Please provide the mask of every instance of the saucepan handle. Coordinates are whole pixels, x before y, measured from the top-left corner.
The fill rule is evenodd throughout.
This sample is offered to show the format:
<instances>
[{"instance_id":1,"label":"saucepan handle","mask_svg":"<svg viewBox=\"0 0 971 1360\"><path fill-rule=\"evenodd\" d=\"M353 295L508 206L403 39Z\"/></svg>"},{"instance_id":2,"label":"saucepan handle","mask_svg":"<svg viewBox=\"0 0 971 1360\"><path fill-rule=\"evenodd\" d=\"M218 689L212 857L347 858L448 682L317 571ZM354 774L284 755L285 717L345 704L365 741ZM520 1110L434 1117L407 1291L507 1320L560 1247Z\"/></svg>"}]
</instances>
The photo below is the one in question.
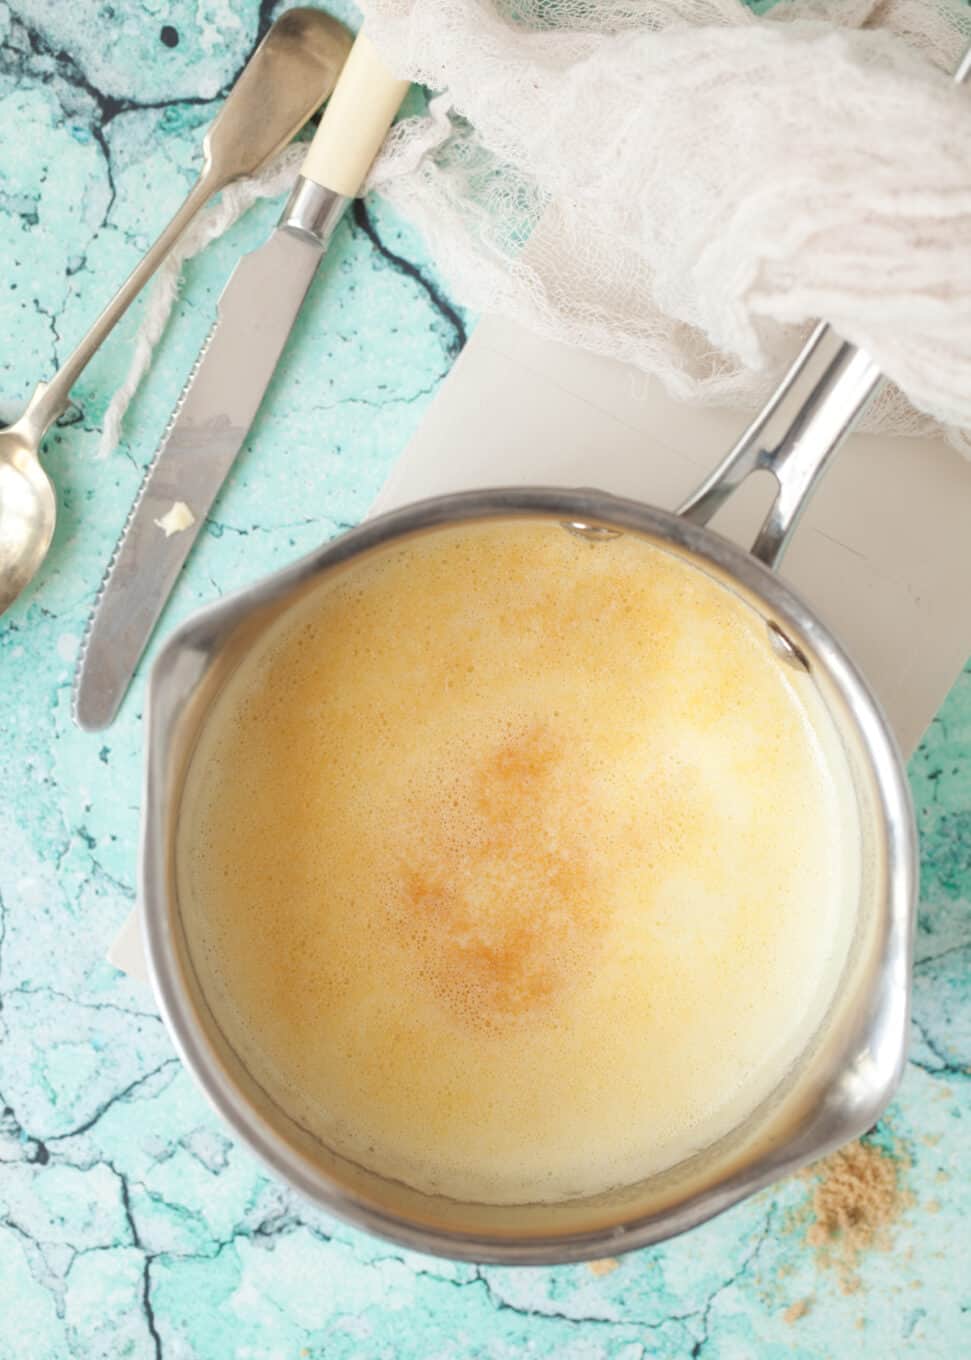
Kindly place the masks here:
<instances>
[{"instance_id":1,"label":"saucepan handle","mask_svg":"<svg viewBox=\"0 0 971 1360\"><path fill-rule=\"evenodd\" d=\"M752 553L771 568L777 565L814 487L831 458L876 392L883 378L873 360L859 348L839 338L826 324L820 322L769 402L714 471L679 509L680 515L693 522L705 525L743 480L757 470L768 470L778 483L777 494L752 547ZM967 48L955 73L954 80L962 84L971 73L971 47Z\"/></svg>"},{"instance_id":2,"label":"saucepan handle","mask_svg":"<svg viewBox=\"0 0 971 1360\"><path fill-rule=\"evenodd\" d=\"M778 482L777 493L750 551L771 568L780 560L816 482L880 384L882 377L875 363L860 349L840 339L826 323L820 323L768 403L713 472L679 509L681 516L698 524L706 524L743 481L753 472L767 469Z\"/></svg>"}]
</instances>

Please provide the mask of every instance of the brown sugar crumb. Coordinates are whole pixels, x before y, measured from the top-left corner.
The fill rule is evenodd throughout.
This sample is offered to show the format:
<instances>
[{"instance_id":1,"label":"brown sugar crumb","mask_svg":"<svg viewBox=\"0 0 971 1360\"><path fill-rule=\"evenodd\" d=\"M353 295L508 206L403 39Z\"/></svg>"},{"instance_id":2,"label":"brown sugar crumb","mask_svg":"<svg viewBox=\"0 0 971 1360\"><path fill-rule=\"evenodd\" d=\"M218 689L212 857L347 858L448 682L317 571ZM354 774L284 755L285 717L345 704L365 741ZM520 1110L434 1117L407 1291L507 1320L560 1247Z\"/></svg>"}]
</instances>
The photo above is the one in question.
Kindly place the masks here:
<instances>
[{"instance_id":1,"label":"brown sugar crumb","mask_svg":"<svg viewBox=\"0 0 971 1360\"><path fill-rule=\"evenodd\" d=\"M588 1268L593 1275L597 1276L604 1276L611 1273L618 1268L620 1263L617 1259L611 1258L596 1260L588 1263Z\"/></svg>"},{"instance_id":2,"label":"brown sugar crumb","mask_svg":"<svg viewBox=\"0 0 971 1360\"><path fill-rule=\"evenodd\" d=\"M788 1324L791 1325L803 1318L809 1310L811 1305L811 1300L804 1298L794 1302L783 1312L783 1321Z\"/></svg>"},{"instance_id":3,"label":"brown sugar crumb","mask_svg":"<svg viewBox=\"0 0 971 1360\"><path fill-rule=\"evenodd\" d=\"M861 1254L870 1249L886 1249L890 1241L890 1229L901 1213L912 1201L912 1197L900 1184L900 1172L907 1159L873 1142L854 1142L839 1150L813 1168L811 1173L818 1177L811 1199L813 1219L804 1240L816 1250L819 1264L836 1270L843 1293L853 1293L861 1285L856 1270Z\"/></svg>"}]
</instances>

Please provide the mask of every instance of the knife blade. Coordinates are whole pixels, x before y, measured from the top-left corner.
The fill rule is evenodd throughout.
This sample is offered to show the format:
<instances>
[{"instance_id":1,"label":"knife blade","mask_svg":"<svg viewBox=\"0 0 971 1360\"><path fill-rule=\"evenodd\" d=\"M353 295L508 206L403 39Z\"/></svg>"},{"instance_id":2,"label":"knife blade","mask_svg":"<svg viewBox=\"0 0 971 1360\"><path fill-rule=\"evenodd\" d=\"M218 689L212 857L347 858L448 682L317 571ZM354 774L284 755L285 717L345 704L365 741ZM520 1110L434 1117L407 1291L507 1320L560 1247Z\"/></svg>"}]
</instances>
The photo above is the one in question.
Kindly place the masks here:
<instances>
[{"instance_id":1,"label":"knife blade","mask_svg":"<svg viewBox=\"0 0 971 1360\"><path fill-rule=\"evenodd\" d=\"M409 86L389 74L365 34L359 34L344 66L277 227L263 245L240 260L220 296L215 322L196 360L111 558L81 646L75 680L73 710L76 724L90 732L111 724L174 584L254 420L296 318L343 211L357 193Z\"/></svg>"}]
</instances>

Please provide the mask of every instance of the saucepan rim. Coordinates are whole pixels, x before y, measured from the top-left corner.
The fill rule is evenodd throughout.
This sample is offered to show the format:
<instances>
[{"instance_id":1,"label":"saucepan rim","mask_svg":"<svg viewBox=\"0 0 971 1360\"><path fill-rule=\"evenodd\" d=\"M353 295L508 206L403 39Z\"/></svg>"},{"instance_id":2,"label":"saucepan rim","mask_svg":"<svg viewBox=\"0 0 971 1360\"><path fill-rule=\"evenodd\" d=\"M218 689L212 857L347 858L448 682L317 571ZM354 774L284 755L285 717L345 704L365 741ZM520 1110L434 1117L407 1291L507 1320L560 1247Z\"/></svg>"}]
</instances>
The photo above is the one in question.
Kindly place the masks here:
<instances>
[{"instance_id":1,"label":"saucepan rim","mask_svg":"<svg viewBox=\"0 0 971 1360\"><path fill-rule=\"evenodd\" d=\"M279 571L193 614L170 638L152 668L146 712L146 758L140 872L140 911L149 972L160 1011L179 1054L216 1110L268 1168L319 1207L409 1249L479 1263L548 1265L593 1259L654 1244L697 1225L869 1127L890 1101L903 1071L909 1013L911 956L917 889L917 842L909 789L900 753L879 705L854 663L799 595L756 558L712 530L661 509L599 491L536 486L459 492L418 501L366 521ZM338 565L371 550L424 531L483 520L512 517L545 519L641 533L688 556L728 585L754 597L826 672L856 730L870 765L885 836L884 895L878 978L859 1024L873 1083L848 1102L844 1114L834 1109L810 1142L797 1140L743 1166L734 1175L659 1213L594 1230L520 1240L429 1227L367 1204L300 1153L263 1118L215 1056L195 1017L178 959L174 920L177 909L167 890L168 834L175 816L168 747L178 718L221 643L252 613L270 607Z\"/></svg>"}]
</instances>

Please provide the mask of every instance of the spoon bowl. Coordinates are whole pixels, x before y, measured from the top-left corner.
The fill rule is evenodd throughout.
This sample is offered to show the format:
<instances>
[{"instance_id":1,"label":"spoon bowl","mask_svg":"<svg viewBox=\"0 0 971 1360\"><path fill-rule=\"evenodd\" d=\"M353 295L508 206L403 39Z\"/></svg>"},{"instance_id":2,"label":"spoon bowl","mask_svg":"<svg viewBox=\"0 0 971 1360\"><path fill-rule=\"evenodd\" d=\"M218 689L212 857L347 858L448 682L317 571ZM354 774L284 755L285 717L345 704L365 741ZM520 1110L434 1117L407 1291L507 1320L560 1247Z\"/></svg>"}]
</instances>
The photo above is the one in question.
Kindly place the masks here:
<instances>
[{"instance_id":1,"label":"spoon bowl","mask_svg":"<svg viewBox=\"0 0 971 1360\"><path fill-rule=\"evenodd\" d=\"M24 437L23 419L0 433L0 613L6 610L32 578L47 554L53 535L56 518L56 499L53 484L41 465L31 438Z\"/></svg>"}]
</instances>

